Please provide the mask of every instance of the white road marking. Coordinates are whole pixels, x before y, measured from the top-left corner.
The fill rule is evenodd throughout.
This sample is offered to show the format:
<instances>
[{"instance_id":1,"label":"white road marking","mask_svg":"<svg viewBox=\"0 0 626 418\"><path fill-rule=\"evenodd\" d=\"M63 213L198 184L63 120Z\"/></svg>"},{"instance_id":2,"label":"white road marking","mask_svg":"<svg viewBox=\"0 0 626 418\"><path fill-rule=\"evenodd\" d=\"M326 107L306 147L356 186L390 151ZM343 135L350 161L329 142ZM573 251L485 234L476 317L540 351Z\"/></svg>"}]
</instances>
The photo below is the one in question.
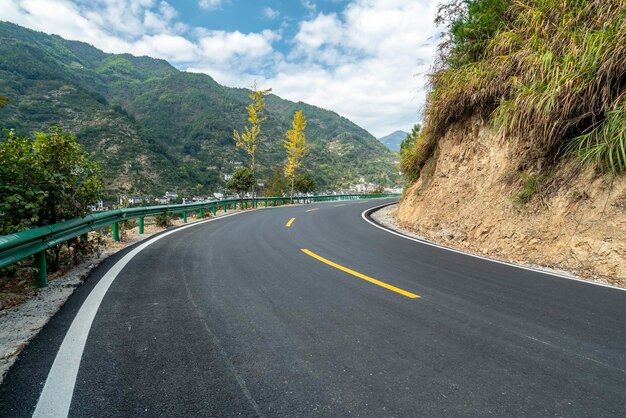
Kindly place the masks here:
<instances>
[{"instance_id":1,"label":"white road marking","mask_svg":"<svg viewBox=\"0 0 626 418\"><path fill-rule=\"evenodd\" d=\"M403 238L423 244L460 254L512 267L540 273L552 276L580 282L588 284L600 286L618 290L626 291L626 289L602 283L582 279L571 276L565 275L536 268L515 264L470 253L465 252L437 244L429 241L408 236L389 229L378 224L367 218L366 214L371 211L372 212L383 207L391 205L388 203L367 209L362 212L361 217L367 222L375 227L392 234Z\"/></svg>"},{"instance_id":2,"label":"white road marking","mask_svg":"<svg viewBox=\"0 0 626 418\"><path fill-rule=\"evenodd\" d=\"M101 303L110 286L125 266L140 252L153 243L176 232L208 222L222 219L243 213L249 213L243 211L190 224L162 234L152 238L131 251L116 263L100 280L83 303L66 334L50 370L35 410L32 416L37 418L50 417L67 417L70 408L77 376L83 352L91 326Z\"/></svg>"}]
</instances>

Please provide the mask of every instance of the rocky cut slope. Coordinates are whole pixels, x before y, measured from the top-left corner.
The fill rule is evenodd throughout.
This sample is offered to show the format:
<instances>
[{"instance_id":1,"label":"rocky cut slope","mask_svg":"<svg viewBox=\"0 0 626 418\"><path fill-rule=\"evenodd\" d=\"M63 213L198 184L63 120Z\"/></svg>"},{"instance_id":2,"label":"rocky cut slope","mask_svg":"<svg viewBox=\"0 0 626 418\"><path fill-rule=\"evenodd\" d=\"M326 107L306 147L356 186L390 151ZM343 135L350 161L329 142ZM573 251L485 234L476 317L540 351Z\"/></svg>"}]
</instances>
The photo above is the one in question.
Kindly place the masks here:
<instances>
[{"instance_id":1,"label":"rocky cut slope","mask_svg":"<svg viewBox=\"0 0 626 418\"><path fill-rule=\"evenodd\" d=\"M11 100L0 114L0 129L13 128L26 134L45 129L56 122L74 134L87 150L104 163L107 175L106 186L110 193L161 195L167 189L191 193L210 193L224 186L224 176L246 160L246 155L235 147L232 137L233 129L241 129L246 122L247 90L221 86L207 75L182 72L162 60L125 54L108 54L82 42L69 41L0 21L0 94ZM262 129L267 139L261 146L258 153L260 178L269 177L274 167L282 164L285 157L282 142L295 111L302 109L309 122L307 132L311 150L304 164L321 188L341 187L364 177L370 181L387 185L395 184L397 177L394 155L366 131L336 113L303 103L294 103L272 95L267 100L267 120Z\"/></svg>"},{"instance_id":2,"label":"rocky cut slope","mask_svg":"<svg viewBox=\"0 0 626 418\"><path fill-rule=\"evenodd\" d=\"M448 23L448 36L442 45L438 64L431 77L431 90L425 112L425 126L412 147L403 152L403 168L412 182L396 213L399 223L429 238L498 258L565 269L616 284L626 285L626 70L626 3L618 0L523 0L476 0L465 3L453 0L445 3L438 20Z\"/></svg>"}]
</instances>

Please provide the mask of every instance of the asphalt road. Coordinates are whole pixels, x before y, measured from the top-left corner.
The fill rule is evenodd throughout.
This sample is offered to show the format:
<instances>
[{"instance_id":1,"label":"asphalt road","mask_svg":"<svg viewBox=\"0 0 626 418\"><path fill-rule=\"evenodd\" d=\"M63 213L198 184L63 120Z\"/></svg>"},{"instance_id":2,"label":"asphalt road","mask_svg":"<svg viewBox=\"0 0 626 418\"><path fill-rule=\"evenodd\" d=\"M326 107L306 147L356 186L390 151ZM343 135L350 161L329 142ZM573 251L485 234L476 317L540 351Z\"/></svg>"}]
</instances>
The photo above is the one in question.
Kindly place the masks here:
<instances>
[{"instance_id":1,"label":"asphalt road","mask_svg":"<svg viewBox=\"0 0 626 418\"><path fill-rule=\"evenodd\" d=\"M130 248L103 262L26 349L0 388L0 417L30 416L38 405L38 416L54 415L41 394L53 363L62 371L78 368L74 387L65 376L58 384L45 385L59 391L51 398L60 402L67 396L70 416L305 416L624 416L626 412L626 292L495 263L414 242L378 229L361 218L362 211L384 202L373 200L340 202L252 211L180 230L159 239L136 254L111 283L91 323L83 350L71 351L65 363L58 359L67 347L59 349L85 300L107 279L107 270L139 247Z\"/></svg>"}]
</instances>

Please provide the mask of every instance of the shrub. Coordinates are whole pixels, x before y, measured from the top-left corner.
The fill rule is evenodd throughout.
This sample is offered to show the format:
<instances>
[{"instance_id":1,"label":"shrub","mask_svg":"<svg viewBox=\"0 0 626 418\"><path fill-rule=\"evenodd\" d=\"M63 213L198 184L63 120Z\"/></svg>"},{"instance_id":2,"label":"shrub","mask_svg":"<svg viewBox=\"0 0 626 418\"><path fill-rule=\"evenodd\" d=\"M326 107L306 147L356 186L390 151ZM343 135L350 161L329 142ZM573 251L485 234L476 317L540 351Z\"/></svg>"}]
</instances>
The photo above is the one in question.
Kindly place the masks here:
<instances>
[{"instance_id":1,"label":"shrub","mask_svg":"<svg viewBox=\"0 0 626 418\"><path fill-rule=\"evenodd\" d=\"M160 227L167 227L171 225L171 221L173 217L173 213L167 212L156 216L155 219L156 225Z\"/></svg>"}]
</instances>

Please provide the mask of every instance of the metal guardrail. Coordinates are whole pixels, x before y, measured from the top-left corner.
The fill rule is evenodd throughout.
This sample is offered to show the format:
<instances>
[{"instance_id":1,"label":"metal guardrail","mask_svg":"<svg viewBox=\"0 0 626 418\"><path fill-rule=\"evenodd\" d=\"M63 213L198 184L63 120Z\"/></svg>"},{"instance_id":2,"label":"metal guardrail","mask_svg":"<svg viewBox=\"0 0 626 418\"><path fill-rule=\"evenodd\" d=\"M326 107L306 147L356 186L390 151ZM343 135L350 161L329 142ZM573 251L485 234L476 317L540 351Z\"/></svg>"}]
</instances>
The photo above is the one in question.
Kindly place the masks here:
<instances>
[{"instance_id":1,"label":"metal guardrail","mask_svg":"<svg viewBox=\"0 0 626 418\"><path fill-rule=\"evenodd\" d=\"M127 208L91 214L83 217L0 237L0 268L4 268L16 263L30 256L35 256L34 264L35 270L35 287L45 287L47 282L46 275L46 249L54 247L79 236L85 236L89 232L110 226L114 241L119 241L119 222L131 219L139 219L139 233L144 234L144 217L170 213L182 213L184 223L187 223L187 213L191 211L198 211L200 219L204 217L204 211L208 209L215 215L220 208L225 212L230 208L236 210L238 204L243 211L249 206L256 208L261 204L265 207L272 206L280 206L291 202L290 197L255 197L257 198L227 199L187 204L164 205L143 207ZM328 195L305 197L294 197L293 203L299 204L330 201L393 197L398 197L398 194L352 194L348 195Z\"/></svg>"}]
</instances>

